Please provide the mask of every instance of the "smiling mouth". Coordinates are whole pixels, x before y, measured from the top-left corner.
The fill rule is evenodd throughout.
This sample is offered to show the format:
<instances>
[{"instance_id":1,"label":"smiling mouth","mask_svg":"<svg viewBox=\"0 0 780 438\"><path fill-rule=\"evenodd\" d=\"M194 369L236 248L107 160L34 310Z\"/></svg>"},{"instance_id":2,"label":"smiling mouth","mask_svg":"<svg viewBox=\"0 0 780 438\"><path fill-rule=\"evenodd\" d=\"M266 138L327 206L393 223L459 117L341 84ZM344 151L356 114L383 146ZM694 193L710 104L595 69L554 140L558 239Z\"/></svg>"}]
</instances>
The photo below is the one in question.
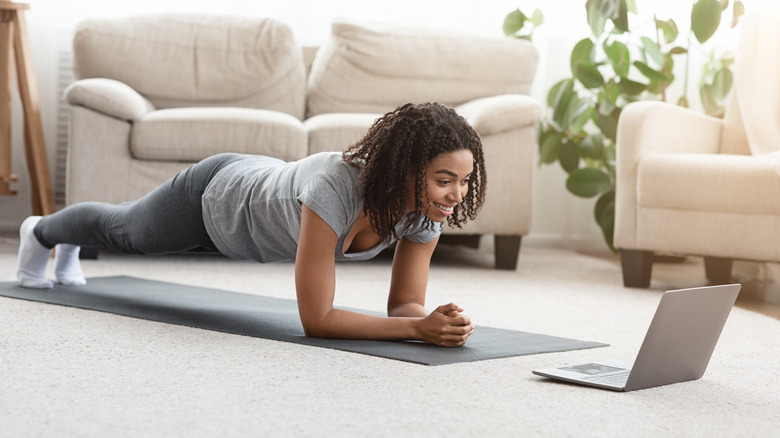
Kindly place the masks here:
<instances>
[{"instance_id":1,"label":"smiling mouth","mask_svg":"<svg viewBox=\"0 0 780 438\"><path fill-rule=\"evenodd\" d=\"M445 206L441 204L434 202L434 206L435 204L438 208L447 213L452 213L454 210L455 205L451 206Z\"/></svg>"}]
</instances>

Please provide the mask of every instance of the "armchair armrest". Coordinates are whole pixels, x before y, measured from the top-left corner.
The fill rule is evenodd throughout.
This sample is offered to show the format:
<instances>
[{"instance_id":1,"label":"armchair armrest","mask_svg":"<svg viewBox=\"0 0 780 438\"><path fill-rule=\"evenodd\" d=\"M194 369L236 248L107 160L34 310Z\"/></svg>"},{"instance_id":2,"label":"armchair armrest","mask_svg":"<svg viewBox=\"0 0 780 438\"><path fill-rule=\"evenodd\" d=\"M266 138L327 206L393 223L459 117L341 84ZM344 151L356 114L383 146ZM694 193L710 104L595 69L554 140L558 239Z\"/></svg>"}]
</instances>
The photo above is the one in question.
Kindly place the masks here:
<instances>
[{"instance_id":1,"label":"armchair armrest","mask_svg":"<svg viewBox=\"0 0 780 438\"><path fill-rule=\"evenodd\" d=\"M69 85L64 92L67 102L72 105L80 105L119 119L130 121L138 120L145 114L155 109L152 103L129 86L116 80L100 78L92 78L77 81Z\"/></svg>"},{"instance_id":2,"label":"armchair armrest","mask_svg":"<svg viewBox=\"0 0 780 438\"><path fill-rule=\"evenodd\" d=\"M617 158L616 178L617 182L614 244L617 249L635 249L637 242L637 211L638 207L637 192L638 166L643 157L653 154L692 153L717 154L720 147L723 122L713 117L669 103L654 101L642 101L628 104L621 113L618 125L616 146Z\"/></svg>"},{"instance_id":3,"label":"armchair armrest","mask_svg":"<svg viewBox=\"0 0 780 438\"><path fill-rule=\"evenodd\" d=\"M718 153L720 144L723 122L719 119L669 103L656 101L643 101L632 103L626 106L621 114L618 126L617 144L619 152L628 153L635 152L638 156L654 153Z\"/></svg>"},{"instance_id":4,"label":"armchair armrest","mask_svg":"<svg viewBox=\"0 0 780 438\"><path fill-rule=\"evenodd\" d=\"M542 108L536 99L526 95L516 94L509 94L476 99L455 107L456 111L466 119L481 136L497 134L525 127L534 126L542 119Z\"/></svg>"}]
</instances>

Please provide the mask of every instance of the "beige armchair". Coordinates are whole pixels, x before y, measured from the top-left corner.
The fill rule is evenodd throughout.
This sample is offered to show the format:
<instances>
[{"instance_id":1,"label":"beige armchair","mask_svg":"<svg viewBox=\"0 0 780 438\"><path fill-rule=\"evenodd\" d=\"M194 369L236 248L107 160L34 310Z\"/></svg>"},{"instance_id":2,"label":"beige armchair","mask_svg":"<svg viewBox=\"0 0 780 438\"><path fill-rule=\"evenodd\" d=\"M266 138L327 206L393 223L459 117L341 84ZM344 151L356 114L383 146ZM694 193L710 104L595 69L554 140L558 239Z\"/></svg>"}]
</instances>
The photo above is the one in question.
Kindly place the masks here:
<instances>
[{"instance_id":1,"label":"beige armchair","mask_svg":"<svg viewBox=\"0 0 780 438\"><path fill-rule=\"evenodd\" d=\"M776 155L780 145L780 37L775 28L780 16L776 11L764 11L744 17L742 38L735 66L735 89L723 121L697 112L662 102L636 102L625 107L619 122L617 144L617 193L614 244L620 250L624 284L629 287L649 287L651 278L653 256L655 252L703 256L708 280L714 283L729 282L733 259L780 262L780 168Z\"/></svg>"}]
</instances>

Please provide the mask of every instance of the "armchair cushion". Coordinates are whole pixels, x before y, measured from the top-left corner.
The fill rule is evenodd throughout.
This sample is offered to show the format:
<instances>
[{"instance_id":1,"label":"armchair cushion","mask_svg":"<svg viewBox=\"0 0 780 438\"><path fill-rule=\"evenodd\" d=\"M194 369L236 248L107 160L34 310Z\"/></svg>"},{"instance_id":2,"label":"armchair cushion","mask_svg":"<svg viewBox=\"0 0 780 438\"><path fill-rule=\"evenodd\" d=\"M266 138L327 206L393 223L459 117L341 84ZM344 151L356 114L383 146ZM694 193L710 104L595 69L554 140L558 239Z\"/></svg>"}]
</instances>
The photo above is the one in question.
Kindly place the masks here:
<instances>
[{"instance_id":1,"label":"armchair cushion","mask_svg":"<svg viewBox=\"0 0 780 438\"><path fill-rule=\"evenodd\" d=\"M768 157L760 158L742 155L702 154L657 154L645 157L639 165L637 189L639 209L651 208L684 211L717 212L747 215L780 215L780 202L757 202L757 200L780 199L780 180L774 168L773 160Z\"/></svg>"},{"instance_id":2,"label":"armchair cushion","mask_svg":"<svg viewBox=\"0 0 780 438\"><path fill-rule=\"evenodd\" d=\"M154 110L154 104L127 85L116 80L101 78L92 78L74 82L67 87L64 93L67 102L72 105L80 105L117 118L130 121L138 120L148 112Z\"/></svg>"},{"instance_id":3,"label":"armchair cushion","mask_svg":"<svg viewBox=\"0 0 780 438\"><path fill-rule=\"evenodd\" d=\"M290 115L274 111L239 108L180 108L152 111L135 123L131 134L130 147L133 156L138 159L160 161L198 161L212 155L224 152L231 152L268 155L289 161L301 159L307 155L307 141L302 122Z\"/></svg>"},{"instance_id":4,"label":"armchair cushion","mask_svg":"<svg viewBox=\"0 0 780 438\"><path fill-rule=\"evenodd\" d=\"M331 37L318 53L313 63L309 77L308 116L326 113L348 113L353 112L384 113L407 101L415 102L438 101L453 106L481 97L505 94L528 94L535 71L538 58L535 48L526 41L504 38L492 38L453 33L448 31L374 24L361 25L347 21L334 21Z\"/></svg>"}]
</instances>

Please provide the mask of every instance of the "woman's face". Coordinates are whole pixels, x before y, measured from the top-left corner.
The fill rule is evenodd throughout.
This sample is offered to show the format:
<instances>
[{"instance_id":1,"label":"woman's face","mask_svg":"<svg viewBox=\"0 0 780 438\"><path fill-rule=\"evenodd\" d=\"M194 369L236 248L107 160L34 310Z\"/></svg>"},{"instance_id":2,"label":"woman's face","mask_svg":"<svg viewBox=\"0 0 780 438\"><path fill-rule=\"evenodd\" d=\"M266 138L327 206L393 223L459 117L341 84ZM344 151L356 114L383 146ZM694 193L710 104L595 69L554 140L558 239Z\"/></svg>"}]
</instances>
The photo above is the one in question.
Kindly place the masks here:
<instances>
[{"instance_id":1,"label":"woman's face","mask_svg":"<svg viewBox=\"0 0 780 438\"><path fill-rule=\"evenodd\" d=\"M454 208L466 195L468 191L468 182L473 170L473 153L469 150L465 149L458 151L439 154L428 164L425 180L425 187L422 196L422 213L432 221L437 222L443 222L454 212ZM414 180L410 179L407 190L407 211L412 211L414 207Z\"/></svg>"}]
</instances>

